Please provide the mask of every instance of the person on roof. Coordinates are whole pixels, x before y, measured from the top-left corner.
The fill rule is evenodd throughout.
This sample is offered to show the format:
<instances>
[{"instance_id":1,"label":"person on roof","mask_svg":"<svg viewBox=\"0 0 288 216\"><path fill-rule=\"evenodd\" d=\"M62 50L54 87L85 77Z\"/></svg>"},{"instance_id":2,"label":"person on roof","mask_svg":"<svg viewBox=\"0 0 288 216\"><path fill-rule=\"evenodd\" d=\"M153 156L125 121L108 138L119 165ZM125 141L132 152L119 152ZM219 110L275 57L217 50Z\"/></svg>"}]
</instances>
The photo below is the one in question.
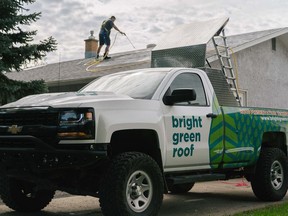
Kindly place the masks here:
<instances>
[{"instance_id":1,"label":"person on roof","mask_svg":"<svg viewBox=\"0 0 288 216\"><path fill-rule=\"evenodd\" d=\"M110 46L111 41L110 38L110 33L112 28L113 28L119 32L123 35L127 35L124 32L120 31L114 23L116 19L115 16L111 16L111 18L107 20L103 21L99 34L99 46L97 52L97 57L96 57L98 60L100 52L103 45L106 44L106 46L104 54L104 59L109 59L112 58L108 56L108 54Z\"/></svg>"}]
</instances>

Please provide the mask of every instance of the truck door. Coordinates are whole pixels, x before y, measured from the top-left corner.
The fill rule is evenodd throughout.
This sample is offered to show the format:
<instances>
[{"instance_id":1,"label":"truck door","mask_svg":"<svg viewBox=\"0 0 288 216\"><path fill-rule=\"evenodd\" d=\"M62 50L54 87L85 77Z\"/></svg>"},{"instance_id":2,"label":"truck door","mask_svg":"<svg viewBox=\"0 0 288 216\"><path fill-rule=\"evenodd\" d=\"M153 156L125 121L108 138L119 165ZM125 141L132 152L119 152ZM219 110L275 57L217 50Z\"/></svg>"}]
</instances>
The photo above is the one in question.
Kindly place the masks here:
<instances>
[{"instance_id":1,"label":"truck door","mask_svg":"<svg viewBox=\"0 0 288 216\"><path fill-rule=\"evenodd\" d=\"M188 169L197 169L201 168L205 169L210 168L209 141L209 136L211 123L211 119L205 115L212 113L212 106L208 101L209 95L205 90L207 86L203 82L204 77L200 74L188 72L177 72L171 79L166 88L163 96L171 94L176 89L194 89L196 93L196 100L192 101L177 103L170 105L165 105L163 102L163 109L165 125L166 139L166 149L167 149L164 167L167 171L177 171L177 167L181 167L181 171L185 166Z\"/></svg>"}]
</instances>

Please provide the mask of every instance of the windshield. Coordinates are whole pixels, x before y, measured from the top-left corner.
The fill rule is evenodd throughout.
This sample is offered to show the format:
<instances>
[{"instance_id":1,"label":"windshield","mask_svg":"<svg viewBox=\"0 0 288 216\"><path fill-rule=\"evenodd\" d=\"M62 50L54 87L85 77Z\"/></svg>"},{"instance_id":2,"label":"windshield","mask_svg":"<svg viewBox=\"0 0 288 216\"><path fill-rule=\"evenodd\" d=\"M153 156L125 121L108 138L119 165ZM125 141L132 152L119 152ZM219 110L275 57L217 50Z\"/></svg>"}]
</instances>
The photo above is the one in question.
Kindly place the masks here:
<instances>
[{"instance_id":1,"label":"windshield","mask_svg":"<svg viewBox=\"0 0 288 216\"><path fill-rule=\"evenodd\" d=\"M161 82L167 73L168 72L151 71L145 72L141 71L139 72L132 72L112 74L107 76L104 76L98 79L91 83L87 86L80 90L80 92L102 91L106 91L113 92L117 94L124 94L136 99L151 99L154 93Z\"/></svg>"}]
</instances>

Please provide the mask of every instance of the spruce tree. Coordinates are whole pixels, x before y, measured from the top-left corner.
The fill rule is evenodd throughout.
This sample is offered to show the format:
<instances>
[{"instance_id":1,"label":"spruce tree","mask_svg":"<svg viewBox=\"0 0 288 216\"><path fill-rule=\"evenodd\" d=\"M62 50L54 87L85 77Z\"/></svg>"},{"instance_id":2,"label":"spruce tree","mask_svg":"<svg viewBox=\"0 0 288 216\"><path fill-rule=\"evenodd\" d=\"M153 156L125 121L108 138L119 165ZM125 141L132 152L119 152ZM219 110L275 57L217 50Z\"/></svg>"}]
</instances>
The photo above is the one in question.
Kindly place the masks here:
<instances>
[{"instance_id":1,"label":"spruce tree","mask_svg":"<svg viewBox=\"0 0 288 216\"><path fill-rule=\"evenodd\" d=\"M23 65L32 61L41 60L49 52L56 50L56 41L52 36L37 43L33 43L34 37L38 32L35 30L28 30L27 26L36 21L40 18L41 14L40 12L36 13L29 13L29 10L25 6L33 3L37 0L0 0L0 104L9 101L6 95L16 88L10 84L21 86L23 82L8 81L9 79L2 72L9 72L13 70L19 71ZM1 92L1 90L6 91L8 92ZM40 82L43 86L43 81Z\"/></svg>"},{"instance_id":2,"label":"spruce tree","mask_svg":"<svg viewBox=\"0 0 288 216\"><path fill-rule=\"evenodd\" d=\"M0 71L10 71L14 69L18 71L23 64L33 60L39 60L43 58L47 53L56 49L56 41L51 37L42 41L38 44L32 44L33 36L36 36L37 31L33 31L23 30L25 26L29 25L33 22L36 22L40 17L42 13L34 13L28 14L28 9L24 9L24 5L35 3L36 0L1 0L0 3Z\"/></svg>"}]
</instances>

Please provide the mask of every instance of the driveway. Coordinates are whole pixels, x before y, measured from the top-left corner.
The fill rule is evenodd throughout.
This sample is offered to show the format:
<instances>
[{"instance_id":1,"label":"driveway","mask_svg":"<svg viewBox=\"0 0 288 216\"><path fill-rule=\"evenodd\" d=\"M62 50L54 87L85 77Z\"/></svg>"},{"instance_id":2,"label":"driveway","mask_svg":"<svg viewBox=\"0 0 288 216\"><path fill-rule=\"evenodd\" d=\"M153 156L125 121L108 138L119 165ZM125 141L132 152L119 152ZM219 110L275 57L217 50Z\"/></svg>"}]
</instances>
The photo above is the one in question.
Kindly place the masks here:
<instances>
[{"instance_id":1,"label":"driveway","mask_svg":"<svg viewBox=\"0 0 288 216\"><path fill-rule=\"evenodd\" d=\"M260 208L271 205L275 205L276 203L262 202L255 197L249 184L246 180L238 179L227 181L217 181L201 183L197 183L190 192L184 195L165 195L162 207L158 216L197 216L201 215L218 216L231 215L235 213L251 209ZM100 216L102 215L98 200L97 198L90 197L72 196L62 195L59 193L57 198L52 201L49 206L45 208L41 213L25 214L25 216L95 216ZM2 204L0 204L0 216L23 216L23 214L11 211L11 210ZM286 196L284 200L278 203L288 202L288 196Z\"/></svg>"}]
</instances>

